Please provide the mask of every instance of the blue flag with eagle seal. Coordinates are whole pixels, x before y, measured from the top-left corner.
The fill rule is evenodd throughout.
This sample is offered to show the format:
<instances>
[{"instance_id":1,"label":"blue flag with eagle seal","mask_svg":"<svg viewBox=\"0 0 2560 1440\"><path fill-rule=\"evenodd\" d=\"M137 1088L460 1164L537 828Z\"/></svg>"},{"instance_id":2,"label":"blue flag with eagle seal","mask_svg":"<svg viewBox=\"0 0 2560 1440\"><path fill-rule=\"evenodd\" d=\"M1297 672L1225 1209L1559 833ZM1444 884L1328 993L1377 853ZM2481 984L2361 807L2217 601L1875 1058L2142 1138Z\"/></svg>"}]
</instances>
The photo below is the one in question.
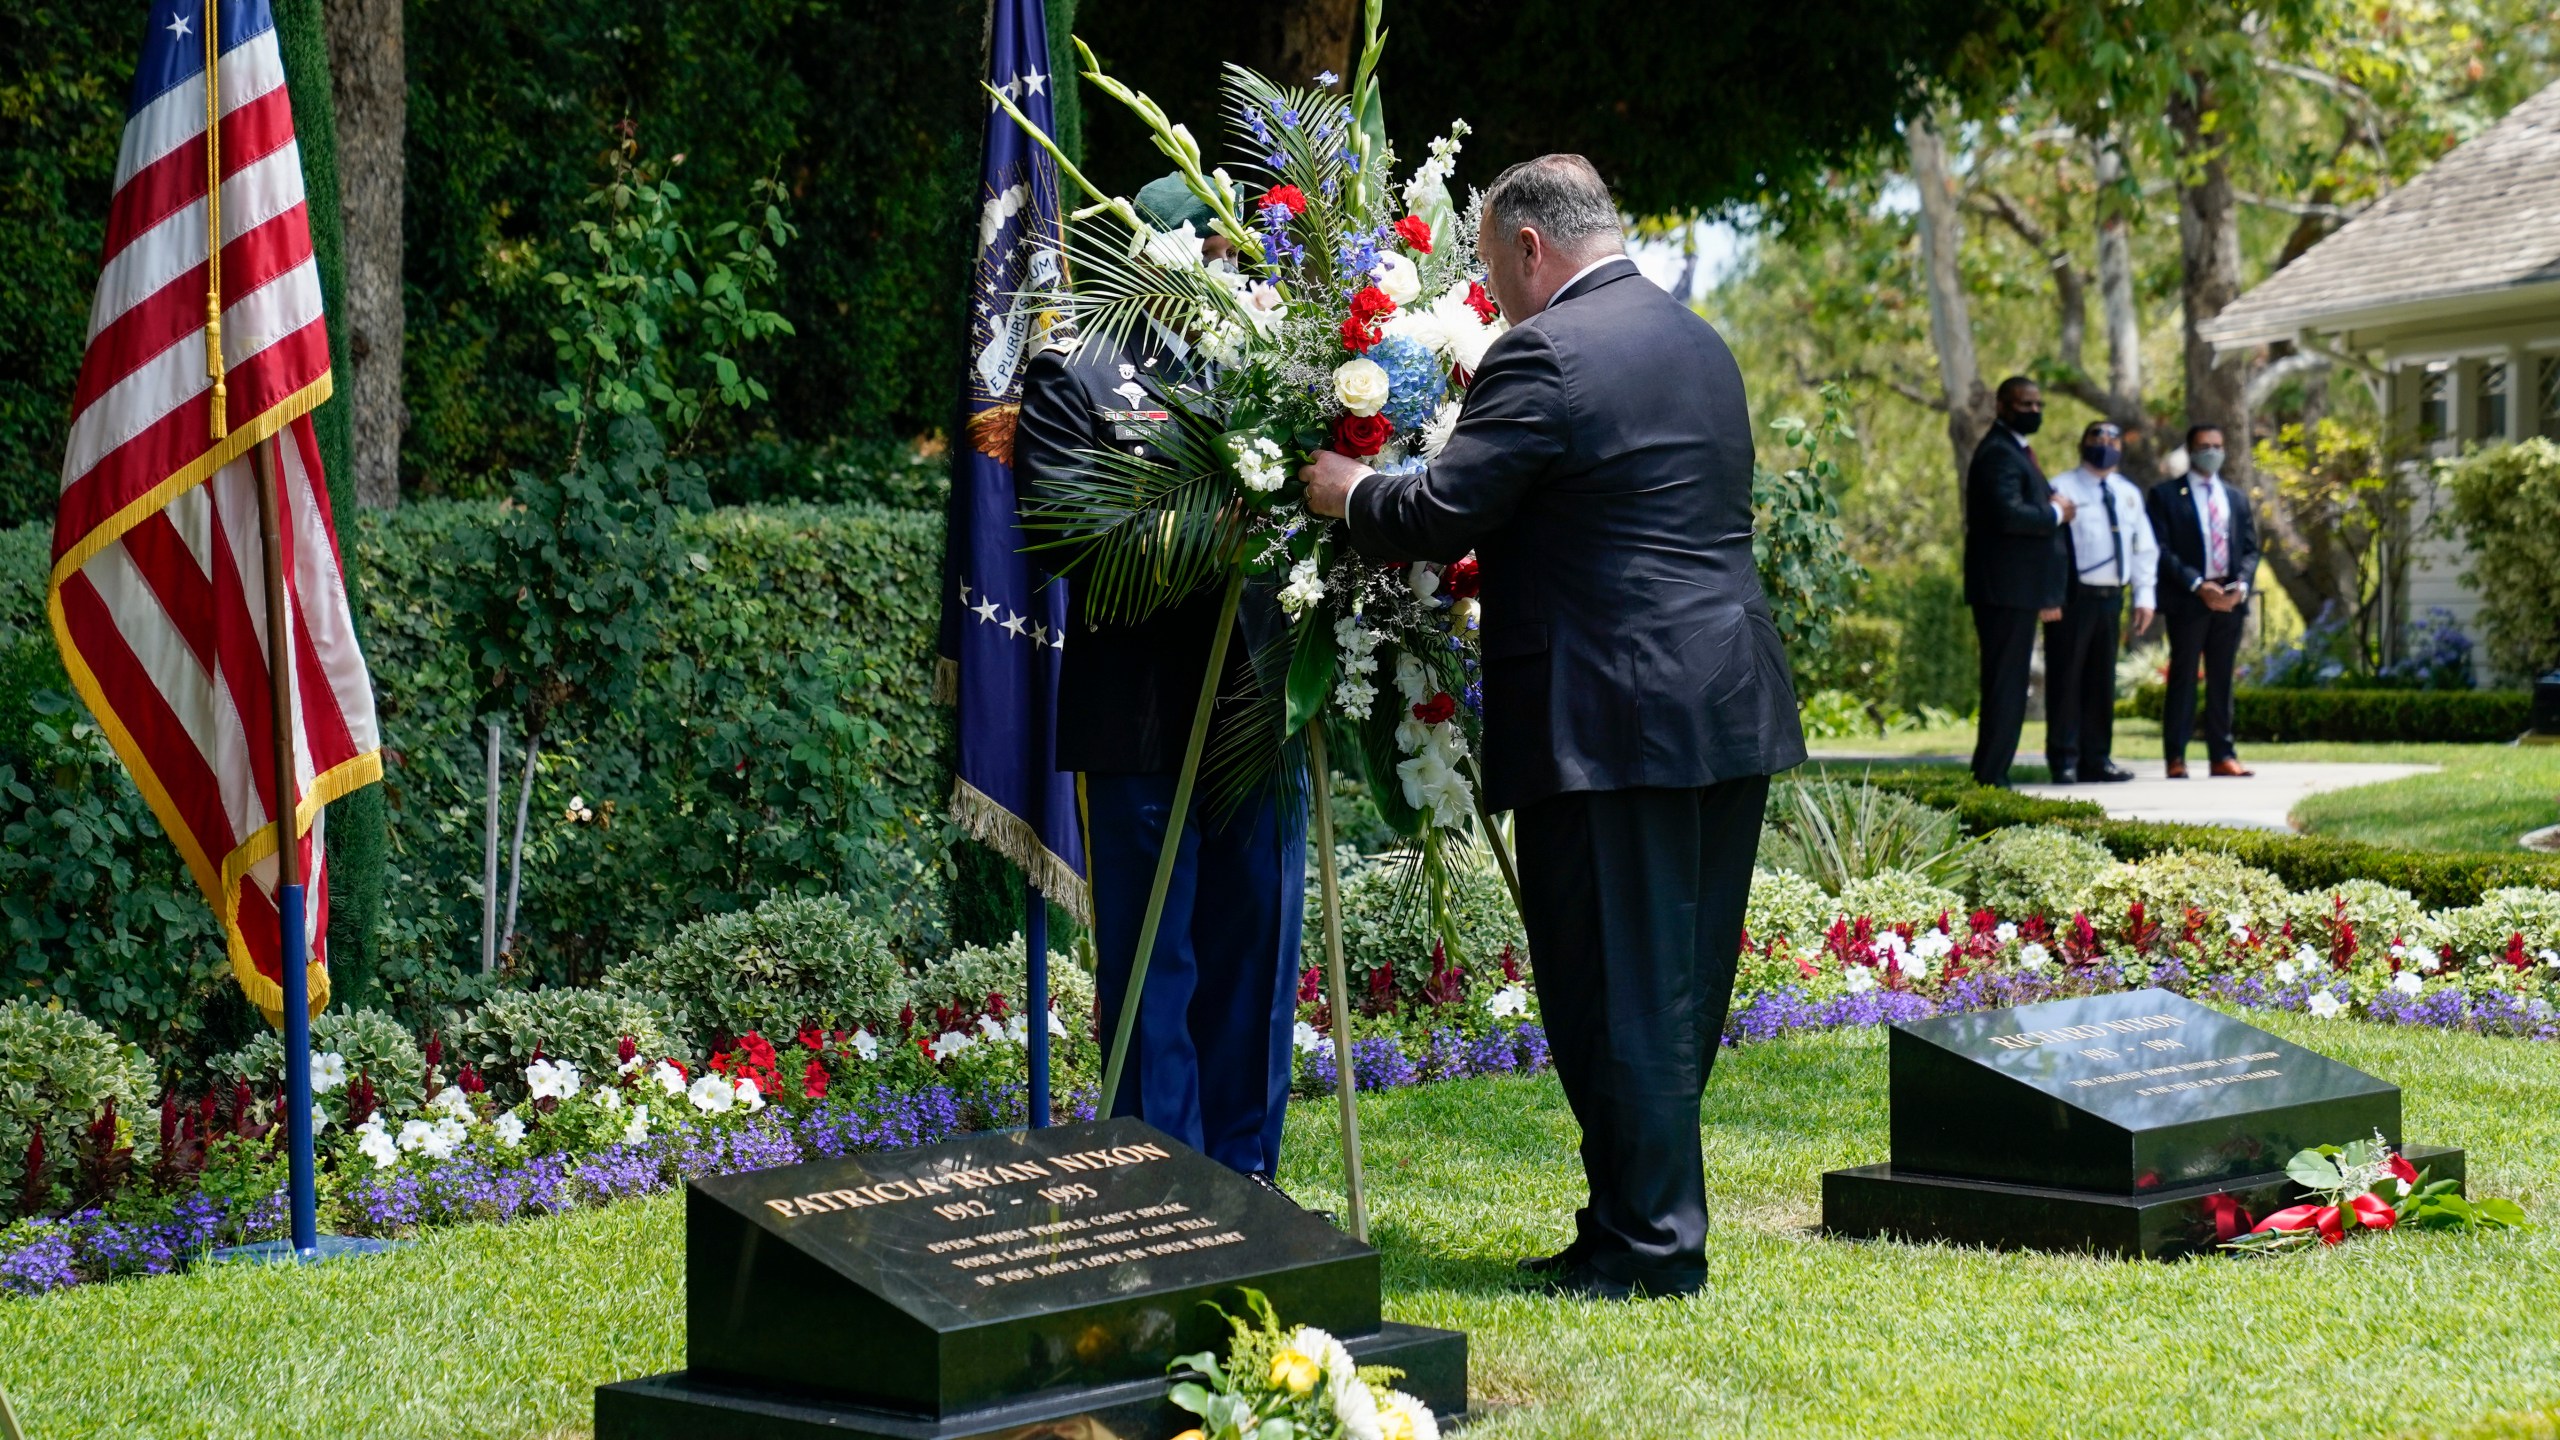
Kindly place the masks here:
<instances>
[{"instance_id":1,"label":"blue flag with eagle seal","mask_svg":"<svg viewBox=\"0 0 2560 1440\"><path fill-rule=\"evenodd\" d=\"M1053 158L989 101L971 307L966 437L954 468L947 524L939 686L957 706L957 746L952 813L970 833L1020 866L1043 893L1083 920L1090 916L1074 776L1055 767L1055 711L1067 616L1066 589L1026 555L1011 459L1022 368L1059 320L1040 299L1061 289L1063 232L1059 176ZM1055 126L1042 0L992 0L986 80L1046 133Z\"/></svg>"}]
</instances>

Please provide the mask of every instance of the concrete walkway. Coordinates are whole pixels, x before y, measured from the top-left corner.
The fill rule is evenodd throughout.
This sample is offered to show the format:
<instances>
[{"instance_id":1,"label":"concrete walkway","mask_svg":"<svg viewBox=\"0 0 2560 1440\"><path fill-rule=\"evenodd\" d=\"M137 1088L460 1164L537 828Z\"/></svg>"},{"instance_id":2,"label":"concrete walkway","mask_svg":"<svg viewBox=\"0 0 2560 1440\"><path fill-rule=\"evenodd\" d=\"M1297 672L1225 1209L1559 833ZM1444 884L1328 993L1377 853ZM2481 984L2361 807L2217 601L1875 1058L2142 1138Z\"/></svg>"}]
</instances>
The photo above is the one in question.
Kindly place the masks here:
<instances>
[{"instance_id":1,"label":"concrete walkway","mask_svg":"<svg viewBox=\"0 0 2560 1440\"><path fill-rule=\"evenodd\" d=\"M2120 757L2117 762L2137 775L2133 781L2105 784L2020 784L2019 792L2050 798L2085 800L2102 805L2115 818L2290 831L2289 814L2299 801L2311 795L2435 772L2438 766L2394 763L2245 761L2257 773L2247 778L2214 778L2202 758L2190 759L2190 779L2167 780L2161 759L2134 760ZM1920 759L1963 761L1961 756L1893 757L1871 754L1816 753L1814 761L1834 766L1869 761L1881 764Z\"/></svg>"}]
</instances>

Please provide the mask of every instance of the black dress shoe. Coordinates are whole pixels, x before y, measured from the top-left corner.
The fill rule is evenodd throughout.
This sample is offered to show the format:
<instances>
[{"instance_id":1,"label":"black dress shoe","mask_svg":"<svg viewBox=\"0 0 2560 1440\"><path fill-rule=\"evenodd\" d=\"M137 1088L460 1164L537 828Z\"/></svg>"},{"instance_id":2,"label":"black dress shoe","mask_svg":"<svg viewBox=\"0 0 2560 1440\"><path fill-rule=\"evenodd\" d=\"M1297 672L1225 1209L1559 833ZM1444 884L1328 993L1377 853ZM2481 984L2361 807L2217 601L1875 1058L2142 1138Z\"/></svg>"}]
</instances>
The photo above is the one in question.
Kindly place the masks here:
<instances>
[{"instance_id":1,"label":"black dress shoe","mask_svg":"<svg viewBox=\"0 0 2560 1440\"><path fill-rule=\"evenodd\" d=\"M1586 1263L1572 1261L1544 1277L1540 1289L1559 1298L1620 1302L1650 1298L1666 1298L1698 1293L1705 1288L1706 1274L1674 1278L1640 1275L1630 1280L1619 1280Z\"/></svg>"},{"instance_id":2,"label":"black dress shoe","mask_svg":"<svg viewBox=\"0 0 2560 1440\"><path fill-rule=\"evenodd\" d=\"M2073 771L2068 767L2053 765L2048 763L2049 784L2065 784L2072 783L2074 776Z\"/></svg>"},{"instance_id":3,"label":"black dress shoe","mask_svg":"<svg viewBox=\"0 0 2560 1440\"><path fill-rule=\"evenodd\" d=\"M2078 778L2085 783L2106 783L2129 782L2136 778L2133 772L2110 763L2095 771L2082 771Z\"/></svg>"},{"instance_id":4,"label":"black dress shoe","mask_svg":"<svg viewBox=\"0 0 2560 1440\"><path fill-rule=\"evenodd\" d=\"M1547 1275L1559 1272L1574 1264L1579 1260L1581 1252L1579 1241L1563 1250L1547 1255L1525 1258L1516 1262L1516 1268L1525 1274L1534 1275Z\"/></svg>"}]
</instances>

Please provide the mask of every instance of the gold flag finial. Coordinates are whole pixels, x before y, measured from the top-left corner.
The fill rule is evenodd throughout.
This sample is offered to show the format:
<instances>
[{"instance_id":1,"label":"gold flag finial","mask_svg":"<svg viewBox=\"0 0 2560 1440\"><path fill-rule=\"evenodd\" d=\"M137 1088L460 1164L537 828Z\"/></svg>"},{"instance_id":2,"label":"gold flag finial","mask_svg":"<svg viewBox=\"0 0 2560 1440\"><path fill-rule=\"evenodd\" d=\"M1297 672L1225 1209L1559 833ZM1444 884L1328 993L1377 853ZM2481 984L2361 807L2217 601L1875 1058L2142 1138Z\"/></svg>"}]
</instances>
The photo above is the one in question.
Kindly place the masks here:
<instances>
[{"instance_id":1,"label":"gold flag finial","mask_svg":"<svg viewBox=\"0 0 2560 1440\"><path fill-rule=\"evenodd\" d=\"M219 26L219 0L205 0L204 42L205 48L206 142L208 233L208 288L206 298L206 373L211 380L210 413L211 439L218 441L227 436L227 386L221 334L221 238L219 117L221 109L218 78Z\"/></svg>"}]
</instances>

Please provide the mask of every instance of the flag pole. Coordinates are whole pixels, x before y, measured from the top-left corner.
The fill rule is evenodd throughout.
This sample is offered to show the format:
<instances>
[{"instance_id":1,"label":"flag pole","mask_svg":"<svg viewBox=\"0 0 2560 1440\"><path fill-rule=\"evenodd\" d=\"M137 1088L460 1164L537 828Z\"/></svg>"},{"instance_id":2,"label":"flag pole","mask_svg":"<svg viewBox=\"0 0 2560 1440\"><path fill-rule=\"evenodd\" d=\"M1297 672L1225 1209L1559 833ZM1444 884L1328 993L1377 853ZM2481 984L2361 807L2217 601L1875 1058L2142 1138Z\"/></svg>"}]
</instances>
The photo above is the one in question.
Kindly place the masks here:
<instances>
[{"instance_id":1,"label":"flag pole","mask_svg":"<svg viewBox=\"0 0 2560 1440\"><path fill-rule=\"evenodd\" d=\"M1047 900L1038 885L1026 872L1024 889L1026 962L1026 1012L1029 1076L1028 1127L1045 1128L1051 1124L1051 1050L1047 926Z\"/></svg>"},{"instance_id":2,"label":"flag pole","mask_svg":"<svg viewBox=\"0 0 2560 1440\"><path fill-rule=\"evenodd\" d=\"M308 966L304 877L299 873L293 651L282 534L281 469L269 447L281 445L281 432L251 448L263 545L274 764L273 822L276 840L282 1005L282 1042L286 1075L285 1120L288 1138L291 1248L306 1259L316 1254L316 1190L310 1061Z\"/></svg>"}]
</instances>

